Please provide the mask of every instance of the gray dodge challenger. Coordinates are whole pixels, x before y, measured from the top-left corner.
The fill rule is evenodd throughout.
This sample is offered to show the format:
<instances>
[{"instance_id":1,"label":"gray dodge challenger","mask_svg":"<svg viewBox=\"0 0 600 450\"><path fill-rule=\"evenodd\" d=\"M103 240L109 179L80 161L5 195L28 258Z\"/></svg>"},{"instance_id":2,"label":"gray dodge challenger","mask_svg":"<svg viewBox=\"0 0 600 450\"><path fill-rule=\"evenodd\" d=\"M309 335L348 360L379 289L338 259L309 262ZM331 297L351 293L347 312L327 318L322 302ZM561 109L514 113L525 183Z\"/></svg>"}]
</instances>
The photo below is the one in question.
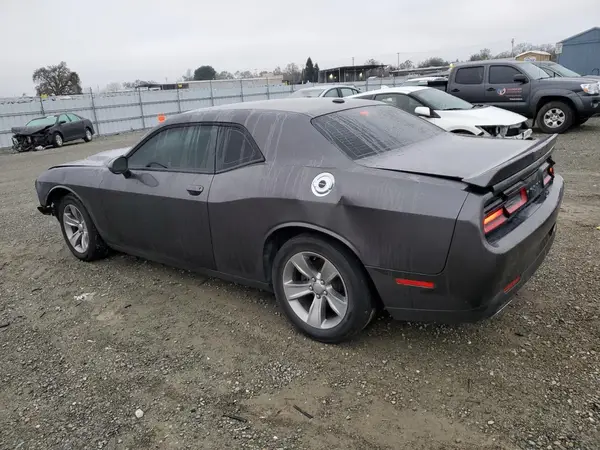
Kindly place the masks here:
<instances>
[{"instance_id":1,"label":"gray dodge challenger","mask_svg":"<svg viewBox=\"0 0 600 450\"><path fill-rule=\"evenodd\" d=\"M322 98L273 100L220 106L179 114L155 127L133 147L113 150L47 169L35 182L41 213L56 215L69 250L79 259L90 261L106 256L110 249L272 291L289 319L300 330L318 341L336 343L364 329L379 308L385 308L396 319L415 321L460 322L490 317L500 311L540 265L554 241L557 217L563 194L563 179L555 173L552 156L556 135L535 141L499 140L454 135L392 106L373 101Z\"/></svg>"}]
</instances>

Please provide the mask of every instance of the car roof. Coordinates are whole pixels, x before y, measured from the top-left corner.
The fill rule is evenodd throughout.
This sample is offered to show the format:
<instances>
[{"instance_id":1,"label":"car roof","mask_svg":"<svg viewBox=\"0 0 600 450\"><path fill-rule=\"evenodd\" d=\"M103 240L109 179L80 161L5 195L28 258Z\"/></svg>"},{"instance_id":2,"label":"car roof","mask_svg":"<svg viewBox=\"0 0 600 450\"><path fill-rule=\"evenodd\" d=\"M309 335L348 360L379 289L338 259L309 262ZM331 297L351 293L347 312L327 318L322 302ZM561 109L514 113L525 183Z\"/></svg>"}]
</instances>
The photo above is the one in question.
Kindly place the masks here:
<instances>
[{"instance_id":1,"label":"car roof","mask_svg":"<svg viewBox=\"0 0 600 450\"><path fill-rule=\"evenodd\" d=\"M351 96L345 97L345 99L360 98L361 96L377 94L392 93L410 94L414 92L432 88L425 86L402 86L398 87L392 87L368 91L368 92L357 94Z\"/></svg>"},{"instance_id":2,"label":"car roof","mask_svg":"<svg viewBox=\"0 0 600 450\"><path fill-rule=\"evenodd\" d=\"M343 87L353 88L355 89L357 88L353 85L335 84L331 84L329 85L315 86L304 88L297 90L293 91L295 92L307 90L320 89L327 89Z\"/></svg>"},{"instance_id":3,"label":"car roof","mask_svg":"<svg viewBox=\"0 0 600 450\"><path fill-rule=\"evenodd\" d=\"M346 98L286 98L282 99L265 100L230 104L198 109L177 115L164 122L169 124L190 122L196 120L214 120L217 116L221 119L226 112L235 112L244 113L248 115L253 112L260 111L282 112L305 115L310 117L314 117L344 110L365 106L364 101L354 100L349 100ZM381 106L380 102L371 102L373 106ZM238 123L238 119L230 121Z\"/></svg>"}]
</instances>

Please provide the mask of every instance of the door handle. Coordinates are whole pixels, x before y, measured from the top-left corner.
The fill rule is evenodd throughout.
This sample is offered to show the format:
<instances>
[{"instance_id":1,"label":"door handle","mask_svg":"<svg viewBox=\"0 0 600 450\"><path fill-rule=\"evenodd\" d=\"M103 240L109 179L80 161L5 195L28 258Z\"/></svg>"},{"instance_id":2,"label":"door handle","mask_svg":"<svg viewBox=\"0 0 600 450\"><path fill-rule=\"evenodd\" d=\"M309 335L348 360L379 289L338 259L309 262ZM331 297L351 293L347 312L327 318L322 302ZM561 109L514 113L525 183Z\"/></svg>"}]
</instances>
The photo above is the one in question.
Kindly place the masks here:
<instances>
[{"instance_id":1,"label":"door handle","mask_svg":"<svg viewBox=\"0 0 600 450\"><path fill-rule=\"evenodd\" d=\"M193 196L197 196L201 194L203 191L203 186L197 185L192 185L187 188L187 192L191 195Z\"/></svg>"},{"instance_id":2,"label":"door handle","mask_svg":"<svg viewBox=\"0 0 600 450\"><path fill-rule=\"evenodd\" d=\"M456 88L455 88L450 91L452 92L460 92L460 90Z\"/></svg>"},{"instance_id":3,"label":"door handle","mask_svg":"<svg viewBox=\"0 0 600 450\"><path fill-rule=\"evenodd\" d=\"M486 91L491 92L496 91L496 89L492 87L490 87L486 89L488 90Z\"/></svg>"}]
</instances>

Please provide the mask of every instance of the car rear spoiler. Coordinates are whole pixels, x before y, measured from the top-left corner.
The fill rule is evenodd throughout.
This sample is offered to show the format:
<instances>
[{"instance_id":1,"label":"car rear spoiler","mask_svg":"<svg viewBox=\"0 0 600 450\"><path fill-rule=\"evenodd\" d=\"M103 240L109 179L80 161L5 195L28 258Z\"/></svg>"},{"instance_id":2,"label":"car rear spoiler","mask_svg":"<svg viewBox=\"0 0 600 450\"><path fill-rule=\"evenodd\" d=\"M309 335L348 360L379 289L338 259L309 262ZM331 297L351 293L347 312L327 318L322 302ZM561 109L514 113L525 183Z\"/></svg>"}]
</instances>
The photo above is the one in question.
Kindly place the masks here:
<instances>
[{"instance_id":1,"label":"car rear spoiler","mask_svg":"<svg viewBox=\"0 0 600 450\"><path fill-rule=\"evenodd\" d=\"M514 184L525 175L530 173L549 159L555 147L558 135L554 134L532 142L534 143L520 154L482 173L465 178L462 181L471 185L483 188L492 188L495 193L503 191L508 187Z\"/></svg>"}]
</instances>

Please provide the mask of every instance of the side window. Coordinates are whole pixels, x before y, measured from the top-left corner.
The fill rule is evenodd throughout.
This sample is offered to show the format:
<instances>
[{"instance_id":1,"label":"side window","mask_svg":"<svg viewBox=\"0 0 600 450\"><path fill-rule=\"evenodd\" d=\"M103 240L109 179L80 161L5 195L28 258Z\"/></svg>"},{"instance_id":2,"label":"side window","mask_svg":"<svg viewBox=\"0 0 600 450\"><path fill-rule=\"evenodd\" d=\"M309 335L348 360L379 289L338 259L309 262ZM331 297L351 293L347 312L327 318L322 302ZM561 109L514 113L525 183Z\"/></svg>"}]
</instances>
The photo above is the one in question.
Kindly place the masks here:
<instances>
[{"instance_id":1,"label":"side window","mask_svg":"<svg viewBox=\"0 0 600 450\"><path fill-rule=\"evenodd\" d=\"M217 153L216 171L222 171L229 170L241 166L260 161L264 159L261 153L242 130L236 127L226 126L222 126L219 135L219 143Z\"/></svg>"},{"instance_id":2,"label":"side window","mask_svg":"<svg viewBox=\"0 0 600 450\"><path fill-rule=\"evenodd\" d=\"M326 97L339 97L338 89L336 88L330 90L323 96Z\"/></svg>"},{"instance_id":3,"label":"side window","mask_svg":"<svg viewBox=\"0 0 600 450\"><path fill-rule=\"evenodd\" d=\"M68 114L61 114L59 117L58 122L65 121L67 123L71 122L70 121L67 115Z\"/></svg>"},{"instance_id":4,"label":"side window","mask_svg":"<svg viewBox=\"0 0 600 450\"><path fill-rule=\"evenodd\" d=\"M67 113L66 115L68 116L71 121L72 122L76 122L82 120L79 116L76 115L71 113Z\"/></svg>"},{"instance_id":5,"label":"side window","mask_svg":"<svg viewBox=\"0 0 600 450\"><path fill-rule=\"evenodd\" d=\"M375 96L374 100L379 101L381 101L392 105L393 106L397 106L397 102L396 100L397 94L379 94Z\"/></svg>"},{"instance_id":6,"label":"side window","mask_svg":"<svg viewBox=\"0 0 600 450\"><path fill-rule=\"evenodd\" d=\"M420 102L407 95L401 94L378 94L375 99L389 103L394 106L404 111L409 113L414 114L415 108L419 106L423 106Z\"/></svg>"},{"instance_id":7,"label":"side window","mask_svg":"<svg viewBox=\"0 0 600 450\"><path fill-rule=\"evenodd\" d=\"M467 67L458 69L455 77L455 83L460 84L479 84L483 83L484 66L477 66L475 67Z\"/></svg>"},{"instance_id":8,"label":"side window","mask_svg":"<svg viewBox=\"0 0 600 450\"><path fill-rule=\"evenodd\" d=\"M148 140L129 157L129 167L133 169L149 168L206 172L212 173L214 169L214 150L216 142L218 127L211 125L193 125L165 129L154 135Z\"/></svg>"},{"instance_id":9,"label":"side window","mask_svg":"<svg viewBox=\"0 0 600 450\"><path fill-rule=\"evenodd\" d=\"M344 97L358 93L359 92L351 88L347 88L343 87L345 88L340 88L342 98L343 97Z\"/></svg>"},{"instance_id":10,"label":"side window","mask_svg":"<svg viewBox=\"0 0 600 450\"><path fill-rule=\"evenodd\" d=\"M522 73L513 67L509 66L491 66L489 70L489 84L509 84L514 83L514 76Z\"/></svg>"}]
</instances>

